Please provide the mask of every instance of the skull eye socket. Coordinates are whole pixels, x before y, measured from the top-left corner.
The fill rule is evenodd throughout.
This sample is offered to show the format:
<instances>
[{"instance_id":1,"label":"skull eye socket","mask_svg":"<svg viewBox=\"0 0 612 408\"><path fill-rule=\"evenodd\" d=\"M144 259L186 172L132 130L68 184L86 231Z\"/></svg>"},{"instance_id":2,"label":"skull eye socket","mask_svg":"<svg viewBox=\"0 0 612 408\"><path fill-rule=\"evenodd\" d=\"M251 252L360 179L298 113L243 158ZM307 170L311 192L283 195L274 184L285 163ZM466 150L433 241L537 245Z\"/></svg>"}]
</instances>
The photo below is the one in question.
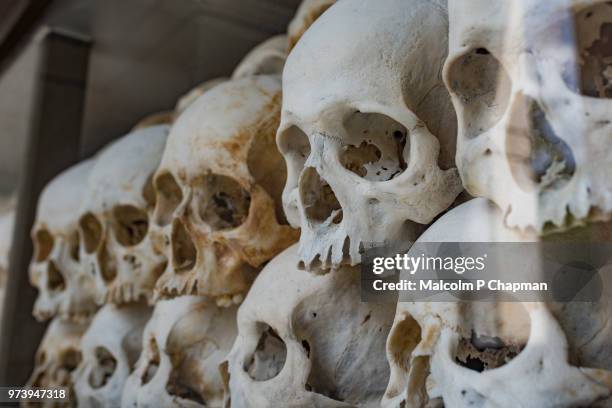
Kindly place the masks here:
<instances>
[{"instance_id":1,"label":"skull eye socket","mask_svg":"<svg viewBox=\"0 0 612 408\"><path fill-rule=\"evenodd\" d=\"M575 28L579 57L577 84L568 83L569 88L576 90L581 95L597 98L612 98L612 3L606 2L587 7L574 15Z\"/></svg>"},{"instance_id":2,"label":"skull eye socket","mask_svg":"<svg viewBox=\"0 0 612 408\"><path fill-rule=\"evenodd\" d=\"M145 237L148 230L148 214L143 210L131 205L121 205L115 207L113 210L113 220L112 227L114 235L118 243L123 246L133 246L139 244Z\"/></svg>"},{"instance_id":3,"label":"skull eye socket","mask_svg":"<svg viewBox=\"0 0 612 408\"><path fill-rule=\"evenodd\" d=\"M58 269L53 261L52 261L47 264L47 286L49 290L54 291L63 291L65 288L65 282L64 278L59 269Z\"/></svg>"},{"instance_id":4,"label":"skull eye socket","mask_svg":"<svg viewBox=\"0 0 612 408\"><path fill-rule=\"evenodd\" d=\"M297 179L297 176L301 171L304 166L306 161L310 154L311 149L308 137L298 126L291 126L279 134L278 139L278 147L281 153L291 160L286 160L286 163L289 177L293 176L293 179Z\"/></svg>"},{"instance_id":5,"label":"skull eye socket","mask_svg":"<svg viewBox=\"0 0 612 408\"><path fill-rule=\"evenodd\" d=\"M35 258L36 262L42 262L46 260L49 256L53 248L54 244L54 238L48 230L44 229L39 229L35 234L35 243L34 241L35 249Z\"/></svg>"},{"instance_id":6,"label":"skull eye socket","mask_svg":"<svg viewBox=\"0 0 612 408\"><path fill-rule=\"evenodd\" d=\"M168 225L171 222L173 213L180 204L183 199L183 195L180 187L173 175L169 173L164 173L155 178L155 186L157 201L154 218L157 225L164 226Z\"/></svg>"},{"instance_id":7,"label":"skull eye socket","mask_svg":"<svg viewBox=\"0 0 612 408\"><path fill-rule=\"evenodd\" d=\"M345 120L344 125L352 143L344 147L340 159L343 166L348 170L367 180L374 181L387 181L392 179L403 172L407 167L406 157L408 156L410 148L407 129L398 122L385 115L377 113L354 112Z\"/></svg>"},{"instance_id":8,"label":"skull eye socket","mask_svg":"<svg viewBox=\"0 0 612 408\"><path fill-rule=\"evenodd\" d=\"M416 347L422 340L421 328L417 321L407 313L395 326L389 336L388 345L389 350L392 355L392 360L396 364L404 371L414 373L414 380L409 386L408 395L412 395L424 391L425 383L428 372L428 357L424 356L412 357L412 353ZM401 391L401 389L389 390L390 398L396 397Z\"/></svg>"},{"instance_id":9,"label":"skull eye socket","mask_svg":"<svg viewBox=\"0 0 612 408\"><path fill-rule=\"evenodd\" d=\"M61 363L60 365L60 369L69 372L69 373L75 370L81 362L82 356L80 351L73 349L69 349L64 351L60 359Z\"/></svg>"},{"instance_id":10,"label":"skull eye socket","mask_svg":"<svg viewBox=\"0 0 612 408\"><path fill-rule=\"evenodd\" d=\"M94 353L97 364L90 373L88 380L90 386L94 389L98 389L105 386L116 370L117 362L108 349L99 346L95 348Z\"/></svg>"},{"instance_id":11,"label":"skull eye socket","mask_svg":"<svg viewBox=\"0 0 612 408\"><path fill-rule=\"evenodd\" d=\"M96 216L88 212L87 214L83 215L79 221L79 225L86 253L90 254L96 251L102 243L103 229L102 223L98 220Z\"/></svg>"},{"instance_id":12,"label":"skull eye socket","mask_svg":"<svg viewBox=\"0 0 612 408\"><path fill-rule=\"evenodd\" d=\"M251 199L250 194L235 180L229 177L221 175L209 174L204 177L204 189L201 191L199 203L199 214L201 219L214 230L224 230L236 228L245 222L248 217Z\"/></svg>"},{"instance_id":13,"label":"skull eye socket","mask_svg":"<svg viewBox=\"0 0 612 408\"><path fill-rule=\"evenodd\" d=\"M244 371L255 381L267 381L277 376L281 371L284 366L286 359L287 351L285 343L278 335L275 330L265 323L257 323L259 331L261 334L256 348L243 366Z\"/></svg>"},{"instance_id":14,"label":"skull eye socket","mask_svg":"<svg viewBox=\"0 0 612 408\"><path fill-rule=\"evenodd\" d=\"M447 73L447 84L451 92L460 102L459 115L462 119L463 133L468 138L476 137L494 126L503 116L507 109L510 97L512 84L510 78L501 63L486 48L475 48L452 61Z\"/></svg>"}]
</instances>

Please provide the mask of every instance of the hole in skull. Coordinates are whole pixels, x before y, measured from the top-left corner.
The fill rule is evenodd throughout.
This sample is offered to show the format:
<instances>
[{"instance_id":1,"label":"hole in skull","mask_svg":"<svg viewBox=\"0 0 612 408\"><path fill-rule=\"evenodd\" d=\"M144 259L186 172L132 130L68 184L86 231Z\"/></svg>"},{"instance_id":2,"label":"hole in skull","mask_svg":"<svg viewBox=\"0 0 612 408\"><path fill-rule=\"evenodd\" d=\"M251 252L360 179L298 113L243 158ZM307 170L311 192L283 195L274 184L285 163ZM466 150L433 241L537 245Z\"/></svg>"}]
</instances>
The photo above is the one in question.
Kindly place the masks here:
<instances>
[{"instance_id":1,"label":"hole in skull","mask_svg":"<svg viewBox=\"0 0 612 408\"><path fill-rule=\"evenodd\" d=\"M70 256L73 260L78 262L80 259L80 242L79 237L78 230L71 235L68 243L70 247Z\"/></svg>"},{"instance_id":2,"label":"hole in skull","mask_svg":"<svg viewBox=\"0 0 612 408\"><path fill-rule=\"evenodd\" d=\"M462 123L464 133L469 139L481 134L495 125L501 118L507 109L511 91L511 80L500 61L485 48L475 48L452 61L447 73L447 82L450 89L460 101L462 108L458 113Z\"/></svg>"},{"instance_id":3,"label":"hole in skull","mask_svg":"<svg viewBox=\"0 0 612 408\"><path fill-rule=\"evenodd\" d=\"M550 188L556 188L566 183L574 174L576 165L572 152L568 145L556 135L544 112L536 101L531 98L518 95L513 107L506 140L509 163L514 177L521 186L527 190L532 190L534 182L543 189Z\"/></svg>"},{"instance_id":4,"label":"hole in skull","mask_svg":"<svg viewBox=\"0 0 612 408\"><path fill-rule=\"evenodd\" d=\"M473 331L470 339L462 338L459 342L456 352L455 360L458 364L475 371L481 372L487 370L503 366L519 354L525 345L511 344L506 344L498 337L479 336Z\"/></svg>"},{"instance_id":5,"label":"hole in skull","mask_svg":"<svg viewBox=\"0 0 612 408\"><path fill-rule=\"evenodd\" d=\"M50 232L45 229L39 229L35 234L35 249L36 257L35 255L36 262L42 262L46 260L49 256L52 250L54 245L54 241L53 237Z\"/></svg>"},{"instance_id":6,"label":"hole in skull","mask_svg":"<svg viewBox=\"0 0 612 408\"><path fill-rule=\"evenodd\" d=\"M100 252L98 256L98 262L102 278L106 283L110 283L116 278L117 274L117 269L113 258L105 246Z\"/></svg>"},{"instance_id":7,"label":"hole in skull","mask_svg":"<svg viewBox=\"0 0 612 408\"><path fill-rule=\"evenodd\" d=\"M324 179L320 177L316 169L309 167L305 169L300 178L300 192L301 198L306 215L308 219L319 223L336 224L341 224L343 217L342 208L335 195L331 187Z\"/></svg>"},{"instance_id":8,"label":"hole in skull","mask_svg":"<svg viewBox=\"0 0 612 408\"><path fill-rule=\"evenodd\" d=\"M310 144L307 136L301 129L296 126L291 126L279 134L278 139L278 145L279 149L288 159L286 163L289 175L294 175L297 179L297 174L301 171L311 151Z\"/></svg>"},{"instance_id":9,"label":"hole in skull","mask_svg":"<svg viewBox=\"0 0 612 408\"><path fill-rule=\"evenodd\" d=\"M229 177L221 175L209 174L204 177L204 187L199 205L200 218L214 230L222 230L235 228L244 223L248 216L251 199L249 193L244 189L240 185L237 181Z\"/></svg>"},{"instance_id":10,"label":"hole in skull","mask_svg":"<svg viewBox=\"0 0 612 408\"><path fill-rule=\"evenodd\" d=\"M99 389L105 386L116 370L117 362L108 349L99 346L95 348L94 353L97 365L91 370L88 381L91 387L95 389Z\"/></svg>"},{"instance_id":11,"label":"hole in skull","mask_svg":"<svg viewBox=\"0 0 612 408\"><path fill-rule=\"evenodd\" d=\"M598 98L612 98L612 2L602 2L583 9L575 15L575 27L579 58L578 73L577 77L579 85L578 92L583 95ZM567 84L572 88L572 84Z\"/></svg>"},{"instance_id":12,"label":"hole in skull","mask_svg":"<svg viewBox=\"0 0 612 408\"><path fill-rule=\"evenodd\" d=\"M155 185L157 196L157 203L154 217L156 224L163 226L167 225L171 222L173 213L182 201L183 197L181 189L174 177L169 173L163 173L155 179Z\"/></svg>"},{"instance_id":13,"label":"hole in skull","mask_svg":"<svg viewBox=\"0 0 612 408\"><path fill-rule=\"evenodd\" d=\"M65 281L63 276L53 261L49 261L47 265L47 286L49 290L54 291L63 291L65 288Z\"/></svg>"},{"instance_id":14,"label":"hole in skull","mask_svg":"<svg viewBox=\"0 0 612 408\"><path fill-rule=\"evenodd\" d=\"M273 200L275 204L275 215L278 222L282 224L287 224L282 206L282 194L287 178L287 169L283 157L280 153L276 143L276 130L279 124L275 123L274 129L264 126L253 139L249 148L247 159L247 164L249 172L255 181L255 183L263 188Z\"/></svg>"},{"instance_id":15,"label":"hole in skull","mask_svg":"<svg viewBox=\"0 0 612 408\"><path fill-rule=\"evenodd\" d=\"M156 202L156 196L155 189L153 183L153 173L147 179L142 191L142 195L144 199L147 204L147 209L151 209L155 208Z\"/></svg>"},{"instance_id":16,"label":"hole in skull","mask_svg":"<svg viewBox=\"0 0 612 408\"><path fill-rule=\"evenodd\" d=\"M86 213L88 214L83 215L79 221L80 229L86 253L90 254L97 250L101 244L103 232L103 228L101 223L96 216L90 213Z\"/></svg>"},{"instance_id":17,"label":"hole in skull","mask_svg":"<svg viewBox=\"0 0 612 408\"><path fill-rule=\"evenodd\" d=\"M285 343L271 327L264 323L258 323L259 332L261 333L257 346L250 358L244 363L244 369L253 380L258 381L266 381L275 377L280 373L286 361L287 351Z\"/></svg>"},{"instance_id":18,"label":"hole in skull","mask_svg":"<svg viewBox=\"0 0 612 408\"><path fill-rule=\"evenodd\" d=\"M160 361L160 355L158 346L156 341L152 336L149 340L149 346L147 350L143 351L148 354L148 358L147 365L142 375L141 380L142 384L144 385L150 382L156 374L159 367Z\"/></svg>"},{"instance_id":19,"label":"hole in skull","mask_svg":"<svg viewBox=\"0 0 612 408\"><path fill-rule=\"evenodd\" d=\"M113 219L112 226L113 232L118 243L123 246L133 246L139 244L144 238L148 230L148 218L147 213L143 210L131 205L120 205L113 208Z\"/></svg>"},{"instance_id":20,"label":"hole in skull","mask_svg":"<svg viewBox=\"0 0 612 408\"><path fill-rule=\"evenodd\" d=\"M172 228L172 237L171 242L173 254L173 267L175 272L178 273L189 271L195 266L197 254L197 251L193 242L183 223L177 219L174 222Z\"/></svg>"},{"instance_id":21,"label":"hole in skull","mask_svg":"<svg viewBox=\"0 0 612 408\"><path fill-rule=\"evenodd\" d=\"M80 351L73 349L69 349L64 351L60 358L60 369L66 371L70 373L75 370L81 361L82 356Z\"/></svg>"},{"instance_id":22,"label":"hole in skull","mask_svg":"<svg viewBox=\"0 0 612 408\"><path fill-rule=\"evenodd\" d=\"M346 119L344 125L350 138L349 145L344 147L340 159L343 166L352 172L370 181L387 181L392 179L403 172L407 167L406 157L408 157L409 149L408 131L404 126L386 115L371 113L355 112Z\"/></svg>"}]
</instances>

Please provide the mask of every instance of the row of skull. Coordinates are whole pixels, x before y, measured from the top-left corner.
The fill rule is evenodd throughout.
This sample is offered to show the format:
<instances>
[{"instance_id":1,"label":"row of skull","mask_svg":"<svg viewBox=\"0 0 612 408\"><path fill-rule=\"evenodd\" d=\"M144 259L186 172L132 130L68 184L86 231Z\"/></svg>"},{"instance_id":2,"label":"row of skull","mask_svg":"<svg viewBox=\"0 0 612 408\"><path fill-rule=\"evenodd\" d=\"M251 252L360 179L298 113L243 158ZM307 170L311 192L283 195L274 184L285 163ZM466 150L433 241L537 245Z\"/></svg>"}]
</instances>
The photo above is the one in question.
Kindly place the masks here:
<instances>
[{"instance_id":1,"label":"row of skull","mask_svg":"<svg viewBox=\"0 0 612 408\"><path fill-rule=\"evenodd\" d=\"M609 103L611 5L601 1L519 1L502 5L479 0L469 6L455 1L340 0L309 26L332 2L303 2L289 33L289 56L276 38L253 50L231 79L196 90L180 102L172 127L146 124L55 179L41 195L33 235L36 251L30 276L40 291L34 314L42 320L56 315L37 357L39 367L62 366L60 381L74 381L78 401L85 406L225 406L250 407L291 406L436 406L583 406L608 397L612 389L611 301L585 305L499 304L494 307L441 302L382 305L360 303L358 263L368 246L400 242L533 241L583 230L592 239L609 240L612 206ZM51 380L42 368L33 375L33 384ZM462 189L479 198L463 203ZM72 352L49 352L67 344ZM87 321L104 304L87 330ZM156 303L153 312L141 302ZM431 226L426 225L454 206ZM102 333L122 333L108 339Z\"/></svg>"}]
</instances>

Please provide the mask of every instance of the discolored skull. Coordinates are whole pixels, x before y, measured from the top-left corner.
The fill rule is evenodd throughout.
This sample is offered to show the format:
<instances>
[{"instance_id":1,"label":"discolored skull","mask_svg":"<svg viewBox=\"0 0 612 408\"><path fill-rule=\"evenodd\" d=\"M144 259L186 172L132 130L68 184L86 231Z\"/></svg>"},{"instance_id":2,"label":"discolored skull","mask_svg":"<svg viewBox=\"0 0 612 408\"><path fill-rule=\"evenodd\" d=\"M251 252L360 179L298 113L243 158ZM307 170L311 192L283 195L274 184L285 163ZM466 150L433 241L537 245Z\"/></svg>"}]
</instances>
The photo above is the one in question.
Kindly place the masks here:
<instances>
[{"instance_id":1,"label":"discolored skull","mask_svg":"<svg viewBox=\"0 0 612 408\"><path fill-rule=\"evenodd\" d=\"M272 37L253 48L242 60L235 69L231 77L235 79L257 75L281 75L287 55L286 47L287 43L287 37L283 34Z\"/></svg>"},{"instance_id":2,"label":"discolored skull","mask_svg":"<svg viewBox=\"0 0 612 408\"><path fill-rule=\"evenodd\" d=\"M84 268L80 258L78 228L78 210L83 200L88 178L94 164L94 160L88 160L72 167L58 175L45 187L40 196L35 220L31 235L34 246L34 254L30 264L29 275L31 284L38 288L39 293L34 308L33 314L39 320L46 320L56 315L64 319L86 321L98 310L95 301L95 280Z\"/></svg>"},{"instance_id":3,"label":"discolored skull","mask_svg":"<svg viewBox=\"0 0 612 408\"><path fill-rule=\"evenodd\" d=\"M588 0L551 1L523 0L511 2L494 2L478 0L465 7L464 2L451 0L449 6L450 30L450 53L444 69L444 78L458 114L459 126L457 164L466 189L474 195L489 198L502 208L507 227L532 228L539 231L569 227L585 220L609 219L612 208L612 157L609 153L612 143L610 115L612 111L611 95L612 62L612 3Z\"/></svg>"},{"instance_id":4,"label":"discolored skull","mask_svg":"<svg viewBox=\"0 0 612 408\"><path fill-rule=\"evenodd\" d=\"M168 126L152 126L129 134L107 146L99 155L90 176L84 202L80 209L79 225L81 241L81 258L88 273L95 277L99 302L125 303L149 298L152 294L155 283L165 266L165 256L153 250L148 233L151 215L155 205L155 195L152 185L152 177L160 161L168 132Z\"/></svg>"},{"instance_id":5,"label":"discolored skull","mask_svg":"<svg viewBox=\"0 0 612 408\"><path fill-rule=\"evenodd\" d=\"M274 142L274 136L278 123L280 103L280 85L278 79L266 75L225 82L206 92L183 113L173 126L161 164L155 176L157 200L152 231L157 246L167 254L168 266L157 283L156 290L162 297L190 294L214 296L222 305L240 301L261 265L297 239L298 232L285 225L280 196L285 179L284 164Z\"/></svg>"},{"instance_id":6,"label":"discolored skull","mask_svg":"<svg viewBox=\"0 0 612 408\"><path fill-rule=\"evenodd\" d=\"M76 403L71 378L71 374L81 361L80 340L87 327L87 324L68 322L55 317L50 323L36 354L34 371L27 383L27 387L54 389L61 387L68 387L68 401L61 401L47 400L43 402L22 402L23 407L75 407Z\"/></svg>"},{"instance_id":7,"label":"discolored skull","mask_svg":"<svg viewBox=\"0 0 612 408\"><path fill-rule=\"evenodd\" d=\"M316 19L322 15L328 8L334 4L337 0L303 0L297 10L295 15L289 24L287 30L288 47L289 52L293 49L299 40Z\"/></svg>"},{"instance_id":8,"label":"discolored skull","mask_svg":"<svg viewBox=\"0 0 612 408\"><path fill-rule=\"evenodd\" d=\"M318 407L379 406L389 374L387 362L384 357L385 340L393 320L394 304L371 304L361 302L359 268L345 266L324 275L309 274L297 268L297 246L292 246L276 257L262 270L238 312L238 336L228 357L229 385L232 407Z\"/></svg>"},{"instance_id":9,"label":"discolored skull","mask_svg":"<svg viewBox=\"0 0 612 408\"><path fill-rule=\"evenodd\" d=\"M452 168L454 155L455 115L439 73L446 55L446 10L436 2L389 0L378 2L357 0L339 2L333 6L312 26L289 56L283 74L283 110L277 141L287 163L288 175L283 197L285 212L291 225L301 226L300 258L307 269L335 267L344 262L354 265L360 262L362 250L371 244L415 240L424 225L450 205L462 189L456 169Z\"/></svg>"},{"instance_id":10,"label":"discolored skull","mask_svg":"<svg viewBox=\"0 0 612 408\"><path fill-rule=\"evenodd\" d=\"M218 367L234 341L236 334L235 306L219 308L210 300L203 297L189 296L182 296L171 300L162 300L156 303L152 318L147 324L143 336L143 349L134 371L126 382L121 406L125 408L184 407L221 407L223 403L223 384Z\"/></svg>"},{"instance_id":11,"label":"discolored skull","mask_svg":"<svg viewBox=\"0 0 612 408\"><path fill-rule=\"evenodd\" d=\"M399 302L393 326L387 340L387 355L391 368L391 377L383 402L384 407L421 407L441 399L445 406L460 407L474 406L481 407L564 407L587 406L595 401L610 395L612 391L612 371L612 360L610 353L602 352L612 345L612 330L606 322L611 311L607 297L602 299L602 304L566 303L560 313L553 314L549 306L543 303L502 302L496 303L485 302L457 303L435 301L429 302ZM416 242L537 242L537 236L506 228L503 223L503 215L495 205L483 199L475 199L450 211L430 227ZM612 281L608 278L608 293L612 288ZM582 368L577 365L584 365L597 368ZM572 346L572 353L568 353L568 346Z\"/></svg>"},{"instance_id":12,"label":"discolored skull","mask_svg":"<svg viewBox=\"0 0 612 408\"><path fill-rule=\"evenodd\" d=\"M142 333L146 323L150 317L152 310L141 304L133 304L118 306L111 304L107 304L98 311L82 339L80 348L82 355L82 360L79 366L72 374L72 381L79 406L93 408L119 407L125 382L133 369L141 351L142 343Z\"/></svg>"}]
</instances>

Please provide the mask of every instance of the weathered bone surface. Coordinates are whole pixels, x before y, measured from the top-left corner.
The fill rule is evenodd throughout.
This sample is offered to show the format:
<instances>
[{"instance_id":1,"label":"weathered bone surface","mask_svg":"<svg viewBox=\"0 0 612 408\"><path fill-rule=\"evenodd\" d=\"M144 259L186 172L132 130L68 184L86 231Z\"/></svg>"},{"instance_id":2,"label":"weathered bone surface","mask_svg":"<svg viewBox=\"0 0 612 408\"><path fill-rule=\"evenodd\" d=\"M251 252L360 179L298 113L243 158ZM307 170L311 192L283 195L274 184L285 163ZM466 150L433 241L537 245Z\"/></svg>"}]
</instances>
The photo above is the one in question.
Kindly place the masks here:
<instances>
[{"instance_id":1,"label":"weathered bone surface","mask_svg":"<svg viewBox=\"0 0 612 408\"><path fill-rule=\"evenodd\" d=\"M161 300L156 303L152 318L147 324L143 336L142 352L136 364L136 368L126 382L121 406L125 408L143 407L190 407L223 407L223 383L219 370L219 365L230 349L236 335L236 306L218 308L212 300L203 297L189 296L182 296L171 300Z\"/></svg>"},{"instance_id":2,"label":"weathered bone surface","mask_svg":"<svg viewBox=\"0 0 612 408\"><path fill-rule=\"evenodd\" d=\"M307 269L335 267L343 263L359 264L363 247L374 244L415 240L423 226L448 207L462 189L457 170L453 168L455 129L455 113L439 73L447 53L447 20L445 8L439 2L390 0L376 1L356 0L336 3L310 28L288 57L283 74L283 110L277 141L287 163L288 175L283 197L285 212L291 225L301 227L300 258Z\"/></svg>"},{"instance_id":3,"label":"weathered bone surface","mask_svg":"<svg viewBox=\"0 0 612 408\"><path fill-rule=\"evenodd\" d=\"M612 386L612 363L609 353L594 356L599 351L608 349L612 346L610 328L605 321L610 314L609 299L604 299L601 305L566 304L565 313L557 313L559 323L546 305L539 303L488 303L398 302L394 325L387 341L387 355L391 368L391 378L385 396L383 407L419 407L438 398L442 398L445 406L460 407L474 406L485 407L564 407L585 406L611 394ZM450 211L430 227L416 242L526 242L537 241L537 237L506 228L503 223L503 215L496 206L483 199L475 199ZM590 307L590 313L580 313L584 326L590 327L591 343L571 330L564 332L561 327L576 327L576 312L583 312ZM569 363L576 356L568 354L568 340L571 345L581 345L582 357L577 363L595 368L581 368ZM601 338L591 335L599 330L603 331Z\"/></svg>"},{"instance_id":4,"label":"weathered bone surface","mask_svg":"<svg viewBox=\"0 0 612 408\"><path fill-rule=\"evenodd\" d=\"M240 302L262 264L297 240L298 232L285 225L281 202L281 193L285 180L285 166L275 144L275 132L278 126L280 106L280 79L269 76L258 76L225 82L206 92L181 115L172 128L161 164L155 176L155 186L157 201L151 233L157 248L165 253L168 259L167 269L157 282L156 291L161 298L187 294L208 295L216 298L220 305Z\"/></svg>"},{"instance_id":5,"label":"weathered bone surface","mask_svg":"<svg viewBox=\"0 0 612 408\"><path fill-rule=\"evenodd\" d=\"M303 35L314 22L319 17L331 6L338 0L303 0L298 8L294 17L290 22L287 29L287 49L291 51Z\"/></svg>"},{"instance_id":6,"label":"weathered bone surface","mask_svg":"<svg viewBox=\"0 0 612 408\"><path fill-rule=\"evenodd\" d=\"M152 184L153 175L161 159L169 127L161 125L141 129L125 136L106 147L98 156L90 175L84 201L79 211L80 216L79 223L81 246L80 254L84 269L95 278L98 303L110 302L119 304L151 298L156 280L165 268L165 256L154 251L148 232L155 203L155 195Z\"/></svg>"},{"instance_id":7,"label":"weathered bone surface","mask_svg":"<svg viewBox=\"0 0 612 408\"><path fill-rule=\"evenodd\" d=\"M84 199L88 179L95 159L91 159L78 164L66 170L53 179L43 190L39 199L35 221L31 233L34 249L34 255L30 264L29 275L31 283L39 290L33 313L38 320L46 320L57 315L63 319L88 321L97 309L95 301L95 282L91 275L82 267L79 251L78 222L78 211Z\"/></svg>"},{"instance_id":8,"label":"weathered bone surface","mask_svg":"<svg viewBox=\"0 0 612 408\"><path fill-rule=\"evenodd\" d=\"M72 380L79 407L101 408L106 407L119 407L121 403L122 392L126 381L140 354L142 346L142 335L145 325L150 317L152 310L145 305L136 303L122 306L107 304L98 311L81 340L80 347L82 359L78 367L72 374Z\"/></svg>"},{"instance_id":9,"label":"weathered bone surface","mask_svg":"<svg viewBox=\"0 0 612 408\"><path fill-rule=\"evenodd\" d=\"M6 288L8 276L9 259L10 251L12 244L13 231L16 211L15 207L10 207L0 214L0 325L3 319L2 315L4 300L4 296Z\"/></svg>"},{"instance_id":10,"label":"weathered bone surface","mask_svg":"<svg viewBox=\"0 0 612 408\"><path fill-rule=\"evenodd\" d=\"M466 189L474 195L491 199L502 208L507 226L543 230L548 226L564 228L588 219L609 219L612 212L612 156L609 152L612 145L611 64L612 52L607 44L612 40L612 7L608 2L581 0L561 1L522 0L513 2L492 2L485 0L471 1L468 8L464 2L451 0L449 6L450 30L450 53L444 69L444 77L458 114L459 126L457 164Z\"/></svg>"},{"instance_id":11,"label":"weathered bone surface","mask_svg":"<svg viewBox=\"0 0 612 408\"><path fill-rule=\"evenodd\" d=\"M215 78L206 81L191 90L186 94L179 99L175 107L174 115L173 120L176 120L180 114L184 112L187 108L204 93L219 84L226 81L228 78Z\"/></svg>"},{"instance_id":12,"label":"weathered bone surface","mask_svg":"<svg viewBox=\"0 0 612 408\"><path fill-rule=\"evenodd\" d=\"M358 268L345 266L324 275L309 274L297 268L298 248L294 245L273 259L260 273L238 312L238 337L228 357L229 385L232 407L342 407L355 406L378 407L390 373L384 355L385 340L393 320L394 304L363 304L360 299L360 274Z\"/></svg>"},{"instance_id":13,"label":"weathered bone surface","mask_svg":"<svg viewBox=\"0 0 612 408\"><path fill-rule=\"evenodd\" d=\"M34 370L27 384L28 387L55 389L62 387L68 387L69 402L63 402L48 400L44 402L23 402L22 407L42 407L46 408L65 407L75 407L76 403L71 375L81 361L80 342L88 324L69 322L56 318L51 321L43 338L36 354Z\"/></svg>"},{"instance_id":14,"label":"weathered bone surface","mask_svg":"<svg viewBox=\"0 0 612 408\"><path fill-rule=\"evenodd\" d=\"M258 75L281 75L287 55L287 37L284 35L278 35L268 39L257 46L247 54L234 70L232 77L234 79Z\"/></svg>"}]
</instances>

